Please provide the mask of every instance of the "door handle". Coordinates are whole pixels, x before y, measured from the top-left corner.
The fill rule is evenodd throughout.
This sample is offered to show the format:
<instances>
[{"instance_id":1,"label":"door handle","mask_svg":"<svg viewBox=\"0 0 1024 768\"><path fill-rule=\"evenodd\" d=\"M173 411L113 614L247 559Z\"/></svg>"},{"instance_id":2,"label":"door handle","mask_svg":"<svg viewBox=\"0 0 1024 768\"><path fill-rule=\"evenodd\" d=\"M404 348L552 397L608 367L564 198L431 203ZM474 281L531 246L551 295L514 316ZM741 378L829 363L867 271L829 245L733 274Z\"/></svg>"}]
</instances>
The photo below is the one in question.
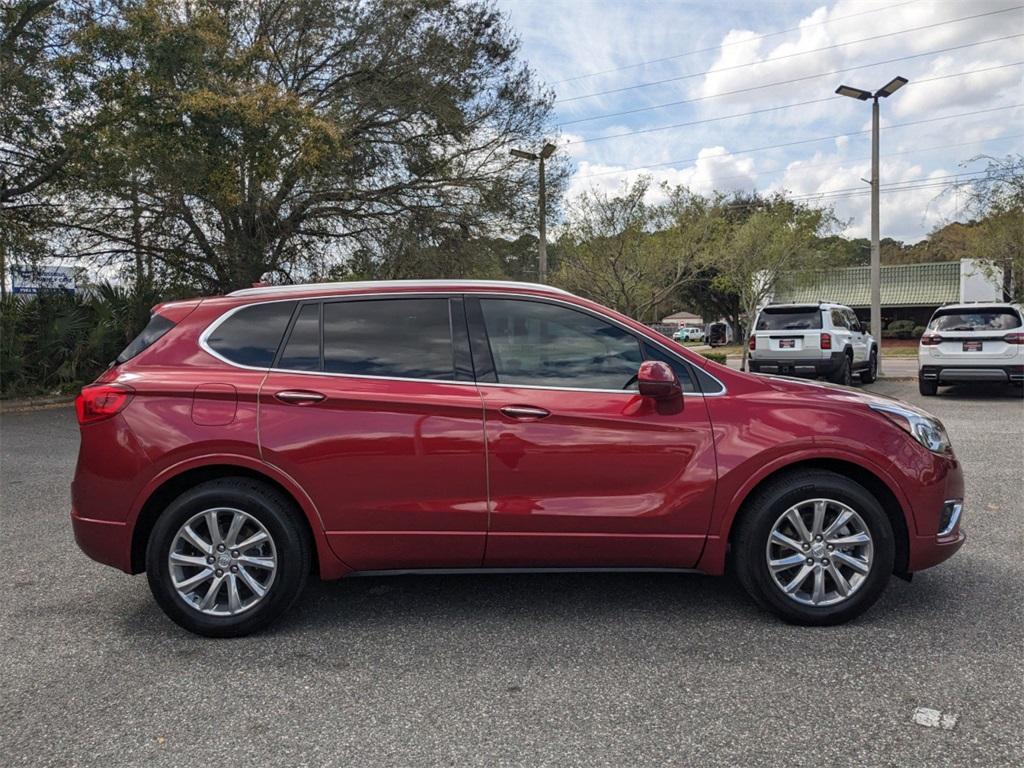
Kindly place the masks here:
<instances>
[{"instance_id":1,"label":"door handle","mask_svg":"<svg viewBox=\"0 0 1024 768\"><path fill-rule=\"evenodd\" d=\"M507 417L520 420L538 419L542 419L550 415L550 412L545 409L539 407L510 405L501 408L500 412Z\"/></svg>"},{"instance_id":2,"label":"door handle","mask_svg":"<svg viewBox=\"0 0 1024 768\"><path fill-rule=\"evenodd\" d=\"M294 405L310 405L325 400L326 396L318 392L299 390L285 390L275 394L276 399L284 403Z\"/></svg>"}]
</instances>

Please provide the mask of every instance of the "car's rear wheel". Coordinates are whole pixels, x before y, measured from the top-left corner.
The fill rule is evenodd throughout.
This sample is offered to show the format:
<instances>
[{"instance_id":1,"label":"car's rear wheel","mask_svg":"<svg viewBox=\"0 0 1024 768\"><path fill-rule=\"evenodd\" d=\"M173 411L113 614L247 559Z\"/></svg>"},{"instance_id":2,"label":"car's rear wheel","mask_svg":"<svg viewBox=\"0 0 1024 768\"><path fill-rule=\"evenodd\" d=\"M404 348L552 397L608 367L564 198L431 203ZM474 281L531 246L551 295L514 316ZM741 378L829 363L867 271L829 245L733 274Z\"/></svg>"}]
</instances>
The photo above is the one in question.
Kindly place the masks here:
<instances>
[{"instance_id":1,"label":"car's rear wheel","mask_svg":"<svg viewBox=\"0 0 1024 768\"><path fill-rule=\"evenodd\" d=\"M877 378L878 362L877 353L873 348L870 354L868 367L860 373L861 384L872 384Z\"/></svg>"},{"instance_id":2,"label":"car's rear wheel","mask_svg":"<svg viewBox=\"0 0 1024 768\"><path fill-rule=\"evenodd\" d=\"M831 382L842 385L847 386L852 386L852 366L850 356L844 353L840 367L834 374Z\"/></svg>"},{"instance_id":3,"label":"car's rear wheel","mask_svg":"<svg viewBox=\"0 0 1024 768\"><path fill-rule=\"evenodd\" d=\"M784 476L762 489L747 503L734 540L734 560L737 574L745 589L759 604L792 623L808 625L831 625L846 622L867 610L882 594L893 568L895 548L891 523L876 499L864 487L839 474L827 471L813 471Z\"/></svg>"},{"instance_id":4,"label":"car's rear wheel","mask_svg":"<svg viewBox=\"0 0 1024 768\"><path fill-rule=\"evenodd\" d=\"M263 627L287 610L301 592L310 569L310 545L290 502L272 486L245 478L224 478L203 483L176 498L157 520L148 543L146 559L148 579L152 593L164 612L177 624L197 634L216 637L243 636Z\"/></svg>"},{"instance_id":5,"label":"car's rear wheel","mask_svg":"<svg viewBox=\"0 0 1024 768\"><path fill-rule=\"evenodd\" d=\"M938 391L938 383L934 380L928 380L919 374L919 391L922 396L935 396Z\"/></svg>"}]
</instances>

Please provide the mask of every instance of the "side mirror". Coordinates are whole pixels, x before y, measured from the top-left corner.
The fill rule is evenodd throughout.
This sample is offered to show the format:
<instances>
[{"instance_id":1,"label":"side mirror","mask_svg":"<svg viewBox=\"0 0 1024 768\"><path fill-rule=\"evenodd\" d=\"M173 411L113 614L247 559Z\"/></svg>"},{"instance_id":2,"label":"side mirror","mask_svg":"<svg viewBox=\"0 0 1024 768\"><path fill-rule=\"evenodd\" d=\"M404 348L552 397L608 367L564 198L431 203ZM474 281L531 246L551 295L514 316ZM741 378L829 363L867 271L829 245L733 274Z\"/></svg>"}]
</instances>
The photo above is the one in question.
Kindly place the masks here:
<instances>
[{"instance_id":1,"label":"side mirror","mask_svg":"<svg viewBox=\"0 0 1024 768\"><path fill-rule=\"evenodd\" d=\"M638 390L642 396L649 397L658 401L681 400L682 392L682 387L672 368L664 362L652 360L642 362L637 376Z\"/></svg>"}]
</instances>

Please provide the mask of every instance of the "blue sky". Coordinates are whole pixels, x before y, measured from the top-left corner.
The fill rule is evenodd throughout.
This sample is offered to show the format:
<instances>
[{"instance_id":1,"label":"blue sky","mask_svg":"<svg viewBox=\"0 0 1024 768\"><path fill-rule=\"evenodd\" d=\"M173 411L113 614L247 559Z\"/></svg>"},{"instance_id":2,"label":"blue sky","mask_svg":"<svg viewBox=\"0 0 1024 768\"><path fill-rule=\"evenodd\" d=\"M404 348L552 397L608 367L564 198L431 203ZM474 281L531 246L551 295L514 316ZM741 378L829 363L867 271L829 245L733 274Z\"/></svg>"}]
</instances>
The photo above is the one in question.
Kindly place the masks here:
<instances>
[{"instance_id":1,"label":"blue sky","mask_svg":"<svg viewBox=\"0 0 1024 768\"><path fill-rule=\"evenodd\" d=\"M897 185L881 195L881 234L914 243L943 222L964 217L965 192L943 190L955 179L966 185L984 162L967 163L973 156L1024 153L1024 107L1024 59L1024 11L1019 0L839 0L835 2L611 2L603 0L499 0L522 43L522 53L541 79L555 89L560 151L568 153L575 163L570 196L592 186L614 191L640 174L698 191L785 190L796 197L833 204L850 237L869 234L869 198L862 180L870 175L870 135L837 136L870 129L870 104L832 94L840 83L875 90L899 74L911 83L882 104L881 185ZM759 87L800 77L797 83ZM629 110L632 114L589 119ZM797 141L790 147L759 148ZM719 119L756 110L759 114Z\"/></svg>"}]
</instances>

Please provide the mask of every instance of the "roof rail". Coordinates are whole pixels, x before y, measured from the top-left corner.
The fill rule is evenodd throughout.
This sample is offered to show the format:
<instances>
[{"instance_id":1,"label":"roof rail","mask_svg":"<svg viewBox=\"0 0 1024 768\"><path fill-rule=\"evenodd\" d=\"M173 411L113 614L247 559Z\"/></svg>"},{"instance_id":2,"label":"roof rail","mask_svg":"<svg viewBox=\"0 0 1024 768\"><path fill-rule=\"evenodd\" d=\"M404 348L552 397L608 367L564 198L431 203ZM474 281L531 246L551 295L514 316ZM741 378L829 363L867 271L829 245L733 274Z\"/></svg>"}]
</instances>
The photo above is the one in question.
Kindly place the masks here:
<instances>
[{"instance_id":1,"label":"roof rail","mask_svg":"<svg viewBox=\"0 0 1024 768\"><path fill-rule=\"evenodd\" d=\"M273 293L295 293L319 290L343 290L352 291L389 286L413 288L449 288L453 287L476 288L518 288L543 291L564 295L573 295L568 291L553 286L536 283L496 280L431 279L427 280L395 280L327 282L255 287L236 290L226 295L231 296L249 296Z\"/></svg>"}]
</instances>

